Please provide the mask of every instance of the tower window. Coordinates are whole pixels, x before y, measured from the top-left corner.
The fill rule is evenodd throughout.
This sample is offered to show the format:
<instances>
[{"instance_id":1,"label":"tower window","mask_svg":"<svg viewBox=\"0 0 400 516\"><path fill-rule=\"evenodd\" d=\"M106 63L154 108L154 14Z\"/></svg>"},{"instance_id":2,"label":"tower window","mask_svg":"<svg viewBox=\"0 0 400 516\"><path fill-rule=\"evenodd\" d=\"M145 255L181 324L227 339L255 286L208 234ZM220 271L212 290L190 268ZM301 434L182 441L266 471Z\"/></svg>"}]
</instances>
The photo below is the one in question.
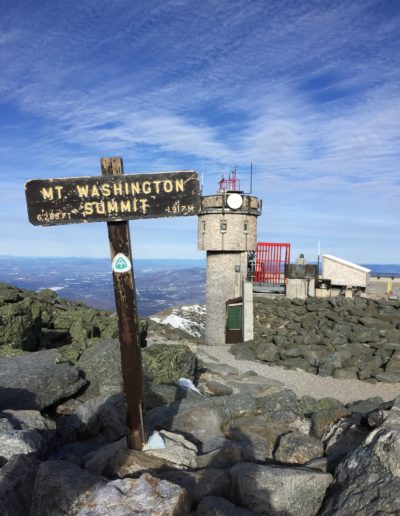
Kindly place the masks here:
<instances>
[{"instance_id":1,"label":"tower window","mask_svg":"<svg viewBox=\"0 0 400 516\"><path fill-rule=\"evenodd\" d=\"M220 232L226 232L227 230L227 221L225 220L221 220L220 223Z\"/></svg>"},{"instance_id":2,"label":"tower window","mask_svg":"<svg viewBox=\"0 0 400 516\"><path fill-rule=\"evenodd\" d=\"M248 221L244 221L244 232L247 232L248 230Z\"/></svg>"},{"instance_id":3,"label":"tower window","mask_svg":"<svg viewBox=\"0 0 400 516\"><path fill-rule=\"evenodd\" d=\"M206 223L204 220L202 223L202 231L205 232L206 230Z\"/></svg>"}]
</instances>

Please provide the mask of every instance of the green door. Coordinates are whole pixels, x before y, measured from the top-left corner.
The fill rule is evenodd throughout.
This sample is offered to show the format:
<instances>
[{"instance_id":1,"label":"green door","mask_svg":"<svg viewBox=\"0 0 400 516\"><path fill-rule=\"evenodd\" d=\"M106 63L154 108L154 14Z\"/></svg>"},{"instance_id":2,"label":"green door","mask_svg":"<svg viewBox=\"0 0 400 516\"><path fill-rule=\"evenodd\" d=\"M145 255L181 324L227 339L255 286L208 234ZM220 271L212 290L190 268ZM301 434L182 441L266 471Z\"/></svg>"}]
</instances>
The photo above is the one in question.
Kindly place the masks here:
<instances>
[{"instance_id":1,"label":"green door","mask_svg":"<svg viewBox=\"0 0 400 516\"><path fill-rule=\"evenodd\" d=\"M227 305L227 321L226 342L230 344L237 343L242 341L242 304L237 304L233 305Z\"/></svg>"},{"instance_id":2,"label":"green door","mask_svg":"<svg viewBox=\"0 0 400 516\"><path fill-rule=\"evenodd\" d=\"M227 325L228 329L233 330L237 330L242 328L242 306L241 304L239 305L228 305L228 318Z\"/></svg>"}]
</instances>

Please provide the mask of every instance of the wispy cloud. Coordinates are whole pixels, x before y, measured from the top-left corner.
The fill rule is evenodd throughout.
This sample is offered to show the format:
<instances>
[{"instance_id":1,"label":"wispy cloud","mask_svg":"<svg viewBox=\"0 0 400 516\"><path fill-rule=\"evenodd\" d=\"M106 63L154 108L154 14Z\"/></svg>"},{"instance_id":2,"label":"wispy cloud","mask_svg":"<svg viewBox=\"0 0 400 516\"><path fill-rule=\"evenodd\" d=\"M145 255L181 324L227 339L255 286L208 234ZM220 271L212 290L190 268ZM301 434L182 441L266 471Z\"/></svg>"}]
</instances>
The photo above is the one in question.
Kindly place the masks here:
<instances>
[{"instance_id":1,"label":"wispy cloud","mask_svg":"<svg viewBox=\"0 0 400 516\"><path fill-rule=\"evenodd\" d=\"M296 240L295 213L301 213L305 240L319 229L312 223L318 212L333 223L324 226L338 243L338 213L353 221L352 237L364 232L377 239L375 219L381 228L388 221L388 228L399 215L400 64L399 41L400 14L394 3L375 0L324 2L241 0L197 3L177 0L140 2L87 0L57 4L46 0L33 8L32 3L18 2L5 8L0 24L0 102L14 111L10 114L5 110L0 151L6 169L19 184L40 171L45 175L96 172L100 155L121 154L132 170L175 168L197 168L205 172L206 188L211 193L220 174L236 164L243 171L253 160L257 191L266 204L264 220L272 221L276 232ZM386 256L392 255L392 247L400 248L400 239L396 236L385 244ZM269 211L281 214L278 219L271 218Z\"/></svg>"}]
</instances>

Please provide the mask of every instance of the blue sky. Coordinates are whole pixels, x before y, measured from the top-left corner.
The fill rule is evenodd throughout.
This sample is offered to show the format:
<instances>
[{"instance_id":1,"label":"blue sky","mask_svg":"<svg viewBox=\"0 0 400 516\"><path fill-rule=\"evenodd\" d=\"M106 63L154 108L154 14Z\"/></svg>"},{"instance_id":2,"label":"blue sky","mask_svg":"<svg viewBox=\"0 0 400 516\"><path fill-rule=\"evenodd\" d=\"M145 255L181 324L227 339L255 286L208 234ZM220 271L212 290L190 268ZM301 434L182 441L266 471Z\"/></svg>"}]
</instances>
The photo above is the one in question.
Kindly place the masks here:
<instances>
[{"instance_id":1,"label":"blue sky","mask_svg":"<svg viewBox=\"0 0 400 516\"><path fill-rule=\"evenodd\" d=\"M204 194L215 193L218 179L236 165L244 188L248 189L250 161L254 166L253 192L264 200L258 231L258 241L291 242L294 254L302 252L311 260L316 258L318 240L322 251L362 263L400 263L400 94L400 2L383 0L339 1L193 0L3 0L0 4L0 254L108 257L107 231L104 223L43 228L28 224L23 186L28 179L100 174L99 159L104 156L122 155L126 173L194 169L204 176ZM196 242L197 220L193 217L131 222L131 235L135 258L202 258Z\"/></svg>"}]
</instances>

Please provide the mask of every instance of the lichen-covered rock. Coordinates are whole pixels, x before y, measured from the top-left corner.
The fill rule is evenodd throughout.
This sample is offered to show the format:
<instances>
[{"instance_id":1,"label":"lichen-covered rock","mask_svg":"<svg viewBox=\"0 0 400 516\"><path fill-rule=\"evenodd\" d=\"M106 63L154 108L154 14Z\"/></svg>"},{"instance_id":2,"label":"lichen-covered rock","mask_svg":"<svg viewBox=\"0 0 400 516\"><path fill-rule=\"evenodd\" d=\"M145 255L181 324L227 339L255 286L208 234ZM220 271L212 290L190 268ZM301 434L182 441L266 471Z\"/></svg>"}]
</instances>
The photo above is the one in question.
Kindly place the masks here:
<instances>
[{"instance_id":1,"label":"lichen-covered rock","mask_svg":"<svg viewBox=\"0 0 400 516\"><path fill-rule=\"evenodd\" d=\"M156 384L165 384L176 385L181 377L193 379L196 365L196 356L187 346L179 344L174 345L156 344L142 350L142 363L144 376Z\"/></svg>"},{"instance_id":2,"label":"lichen-covered rock","mask_svg":"<svg viewBox=\"0 0 400 516\"><path fill-rule=\"evenodd\" d=\"M57 292L47 289L37 293L0 283L0 354L4 356L2 347L33 351L40 349L58 347L70 344L75 344L75 353L66 353L66 360L75 361L79 356L79 350L89 345L89 341L95 337L118 337L117 319L112 314L86 306L82 303L69 301L57 297Z\"/></svg>"},{"instance_id":3,"label":"lichen-covered rock","mask_svg":"<svg viewBox=\"0 0 400 516\"><path fill-rule=\"evenodd\" d=\"M290 432L283 435L279 438L279 443L274 453L275 460L282 463L291 464L299 464L301 465L315 458L322 457L324 453L324 446L320 441L310 436L307 436L299 432Z\"/></svg>"}]
</instances>

